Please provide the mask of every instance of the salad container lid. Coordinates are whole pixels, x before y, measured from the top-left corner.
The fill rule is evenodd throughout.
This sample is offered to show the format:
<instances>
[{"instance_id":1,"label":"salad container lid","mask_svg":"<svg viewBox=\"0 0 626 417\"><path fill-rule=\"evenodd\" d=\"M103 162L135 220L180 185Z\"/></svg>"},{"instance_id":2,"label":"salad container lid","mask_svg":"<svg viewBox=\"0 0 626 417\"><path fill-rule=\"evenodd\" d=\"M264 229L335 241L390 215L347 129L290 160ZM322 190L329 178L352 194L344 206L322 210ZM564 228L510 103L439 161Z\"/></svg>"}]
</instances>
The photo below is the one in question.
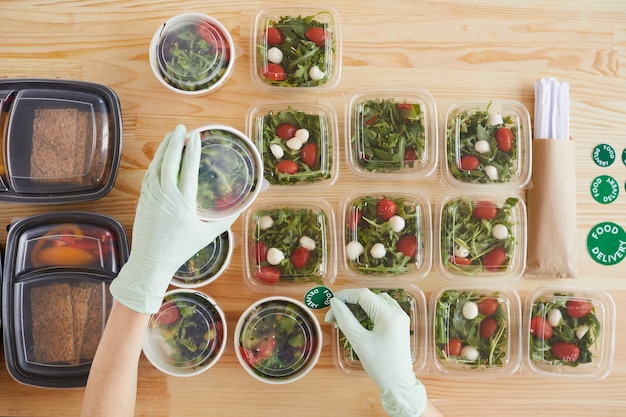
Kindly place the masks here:
<instances>
[{"instance_id":1,"label":"salad container lid","mask_svg":"<svg viewBox=\"0 0 626 417\"><path fill-rule=\"evenodd\" d=\"M118 97L112 89L103 85L81 81L37 79L0 79L0 115L1 131L5 133L1 140L0 167L0 201L33 202L61 202L94 200L106 195L113 187L117 174L121 152L122 134L121 111Z\"/></svg>"},{"instance_id":2,"label":"salad container lid","mask_svg":"<svg viewBox=\"0 0 626 417\"><path fill-rule=\"evenodd\" d=\"M215 280L224 273L230 264L234 247L234 236L230 229L215 238L209 245L199 251L179 268L172 279L171 284L181 288L195 288L209 284Z\"/></svg>"}]
</instances>

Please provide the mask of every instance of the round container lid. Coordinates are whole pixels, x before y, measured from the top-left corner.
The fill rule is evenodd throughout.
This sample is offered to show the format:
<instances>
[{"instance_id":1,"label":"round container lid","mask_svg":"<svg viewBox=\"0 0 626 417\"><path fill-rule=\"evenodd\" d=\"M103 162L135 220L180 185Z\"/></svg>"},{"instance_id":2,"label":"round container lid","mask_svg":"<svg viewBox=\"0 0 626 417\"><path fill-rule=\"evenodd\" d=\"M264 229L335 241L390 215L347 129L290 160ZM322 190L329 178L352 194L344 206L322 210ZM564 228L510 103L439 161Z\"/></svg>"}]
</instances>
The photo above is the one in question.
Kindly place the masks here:
<instances>
[{"instance_id":1,"label":"round container lid","mask_svg":"<svg viewBox=\"0 0 626 417\"><path fill-rule=\"evenodd\" d=\"M230 232L226 231L216 238L208 245L199 251L179 268L175 274L173 280L173 285L187 285L191 286L200 284L204 285L221 274L229 260L232 247L230 240Z\"/></svg>"}]
</instances>

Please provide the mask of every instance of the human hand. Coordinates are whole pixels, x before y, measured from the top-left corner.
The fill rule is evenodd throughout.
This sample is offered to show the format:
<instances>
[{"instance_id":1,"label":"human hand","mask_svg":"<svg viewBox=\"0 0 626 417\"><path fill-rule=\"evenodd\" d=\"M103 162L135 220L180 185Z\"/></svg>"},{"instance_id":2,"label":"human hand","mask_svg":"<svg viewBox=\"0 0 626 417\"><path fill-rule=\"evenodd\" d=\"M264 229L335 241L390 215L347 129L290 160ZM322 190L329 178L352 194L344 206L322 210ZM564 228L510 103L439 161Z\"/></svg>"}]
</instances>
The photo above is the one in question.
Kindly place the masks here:
<instances>
[{"instance_id":1,"label":"human hand","mask_svg":"<svg viewBox=\"0 0 626 417\"><path fill-rule=\"evenodd\" d=\"M345 335L358 356L363 367L373 381L380 389L383 406L389 415L397 417L404 416L416 417L421 415L426 405L426 393L424 387L415 377L410 346L410 319L395 300L385 293L377 294L365 288L359 289L348 289L337 291L330 301L331 309L327 312L325 320L336 325ZM345 303L359 304L373 322L372 330L365 329L348 308Z\"/></svg>"},{"instance_id":2,"label":"human hand","mask_svg":"<svg viewBox=\"0 0 626 417\"><path fill-rule=\"evenodd\" d=\"M196 133L187 138L185 126L178 125L175 130L167 135L160 145L144 177L134 221L130 257L110 286L111 293L119 302L136 311L143 313L156 313L162 303L163 297L174 274L182 264L224 232L230 228L238 216L234 216L218 221L209 222L203 221L197 216L196 200L201 149L200 135Z\"/></svg>"}]
</instances>

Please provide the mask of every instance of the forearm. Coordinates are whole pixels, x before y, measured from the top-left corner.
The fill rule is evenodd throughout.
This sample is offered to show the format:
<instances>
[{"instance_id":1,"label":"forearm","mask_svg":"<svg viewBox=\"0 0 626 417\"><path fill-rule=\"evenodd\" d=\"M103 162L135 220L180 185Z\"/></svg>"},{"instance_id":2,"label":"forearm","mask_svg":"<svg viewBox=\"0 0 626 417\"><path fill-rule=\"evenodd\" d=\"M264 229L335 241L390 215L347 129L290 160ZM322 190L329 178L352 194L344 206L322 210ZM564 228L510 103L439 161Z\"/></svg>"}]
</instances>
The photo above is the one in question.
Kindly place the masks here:
<instances>
[{"instance_id":1,"label":"forearm","mask_svg":"<svg viewBox=\"0 0 626 417\"><path fill-rule=\"evenodd\" d=\"M145 333L150 315L138 313L115 301L108 319L97 351L92 364L85 392L81 413L81 417L109 416L113 415L121 417L134 415L134 410L136 397L138 365Z\"/></svg>"}]
</instances>

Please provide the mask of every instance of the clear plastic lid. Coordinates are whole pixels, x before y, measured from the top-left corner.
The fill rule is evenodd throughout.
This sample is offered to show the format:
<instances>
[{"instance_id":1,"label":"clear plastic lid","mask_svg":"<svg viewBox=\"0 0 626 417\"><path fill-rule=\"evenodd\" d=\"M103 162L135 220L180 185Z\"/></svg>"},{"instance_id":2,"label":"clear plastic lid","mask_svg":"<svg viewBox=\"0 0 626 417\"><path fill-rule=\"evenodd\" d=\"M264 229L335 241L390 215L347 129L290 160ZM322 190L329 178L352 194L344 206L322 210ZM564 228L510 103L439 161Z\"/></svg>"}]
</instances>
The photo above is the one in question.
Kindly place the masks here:
<instances>
[{"instance_id":1,"label":"clear plastic lid","mask_svg":"<svg viewBox=\"0 0 626 417\"><path fill-rule=\"evenodd\" d=\"M245 278L249 286L260 292L285 291L290 287L295 290L307 284L318 283L329 285L334 281L336 273L335 245L333 235L335 229L332 208L323 200L311 200L306 203L288 198L279 203L267 200L262 200L246 213L246 242L245 246L246 272Z\"/></svg>"},{"instance_id":2,"label":"clear plastic lid","mask_svg":"<svg viewBox=\"0 0 626 417\"><path fill-rule=\"evenodd\" d=\"M270 297L259 301L251 306L243 313L238 322L235 331L235 348L238 359L246 371L251 375L264 382L276 384L282 384L292 382L301 378L311 370L318 360L322 345L322 335L320 326L316 319L301 303L286 297Z\"/></svg>"},{"instance_id":3,"label":"clear plastic lid","mask_svg":"<svg viewBox=\"0 0 626 417\"><path fill-rule=\"evenodd\" d=\"M223 314L214 301L206 295L197 291L181 290L173 290L166 294L162 305L159 311L151 317L144 341L143 350L149 361L158 369L168 374L176 376L192 376L205 371L215 363L224 351L226 339L226 322Z\"/></svg>"},{"instance_id":4,"label":"clear plastic lid","mask_svg":"<svg viewBox=\"0 0 626 417\"><path fill-rule=\"evenodd\" d=\"M199 216L206 220L214 220L232 216L241 212L251 204L259 193L261 188L263 171L262 161L256 147L244 134L233 128L221 125L210 125L196 130L201 134L202 147L198 181L197 206Z\"/></svg>"},{"instance_id":5,"label":"clear plastic lid","mask_svg":"<svg viewBox=\"0 0 626 417\"><path fill-rule=\"evenodd\" d=\"M525 364L534 375L547 378L602 379L608 375L613 364L614 354L616 313L614 301L608 293L602 290L563 286L559 287L542 286L530 292L526 300L523 331L525 354Z\"/></svg>"},{"instance_id":6,"label":"clear plastic lid","mask_svg":"<svg viewBox=\"0 0 626 417\"><path fill-rule=\"evenodd\" d=\"M289 102L273 102L271 103L259 103L250 109L247 120L247 132L258 148L263 159L265 180L272 186L313 186L318 185L329 186L336 180L338 172L338 136L336 115L333 108L325 103Z\"/></svg>"},{"instance_id":7,"label":"clear plastic lid","mask_svg":"<svg viewBox=\"0 0 626 417\"><path fill-rule=\"evenodd\" d=\"M526 266L526 207L523 198L515 193L479 192L470 192L464 193L453 191L441 196L437 204L435 227L436 244L438 252L435 264L439 273L444 277L451 280L466 280L470 278L477 278L510 282L521 278Z\"/></svg>"},{"instance_id":8,"label":"clear plastic lid","mask_svg":"<svg viewBox=\"0 0 626 417\"><path fill-rule=\"evenodd\" d=\"M434 99L430 93L422 89L389 90L369 89L354 94L348 104L346 114L346 146L349 150L347 154L349 167L355 174L368 178L385 178L392 174L395 178L410 177L424 177L432 174L437 164L437 117Z\"/></svg>"},{"instance_id":9,"label":"clear plastic lid","mask_svg":"<svg viewBox=\"0 0 626 417\"><path fill-rule=\"evenodd\" d=\"M434 369L443 374L454 376L475 378L480 377L502 377L509 376L518 370L521 360L521 309L519 296L514 290L506 287L474 286L444 286L431 295L430 319L432 332L431 347Z\"/></svg>"},{"instance_id":10,"label":"clear plastic lid","mask_svg":"<svg viewBox=\"0 0 626 417\"><path fill-rule=\"evenodd\" d=\"M460 103L450 106L446 117L444 154L443 173L445 179L452 185L462 187L475 186L491 188L501 186L524 187L529 182L531 175L531 129L529 112L521 103L511 100L490 100L492 101Z\"/></svg>"},{"instance_id":11,"label":"clear plastic lid","mask_svg":"<svg viewBox=\"0 0 626 417\"><path fill-rule=\"evenodd\" d=\"M234 238L232 232L229 230L216 237L209 245L199 251L179 268L172 279L171 284L181 288L195 288L206 285L212 282L222 275L229 265L231 260L234 247Z\"/></svg>"},{"instance_id":12,"label":"clear plastic lid","mask_svg":"<svg viewBox=\"0 0 626 417\"><path fill-rule=\"evenodd\" d=\"M369 286L375 284L387 286L394 285L402 286L408 283L425 277L431 269L431 226L430 205L427 199L418 192L408 193L389 189L385 192L374 190L369 193L363 193L346 196L343 206L343 263L349 279Z\"/></svg>"}]
</instances>

